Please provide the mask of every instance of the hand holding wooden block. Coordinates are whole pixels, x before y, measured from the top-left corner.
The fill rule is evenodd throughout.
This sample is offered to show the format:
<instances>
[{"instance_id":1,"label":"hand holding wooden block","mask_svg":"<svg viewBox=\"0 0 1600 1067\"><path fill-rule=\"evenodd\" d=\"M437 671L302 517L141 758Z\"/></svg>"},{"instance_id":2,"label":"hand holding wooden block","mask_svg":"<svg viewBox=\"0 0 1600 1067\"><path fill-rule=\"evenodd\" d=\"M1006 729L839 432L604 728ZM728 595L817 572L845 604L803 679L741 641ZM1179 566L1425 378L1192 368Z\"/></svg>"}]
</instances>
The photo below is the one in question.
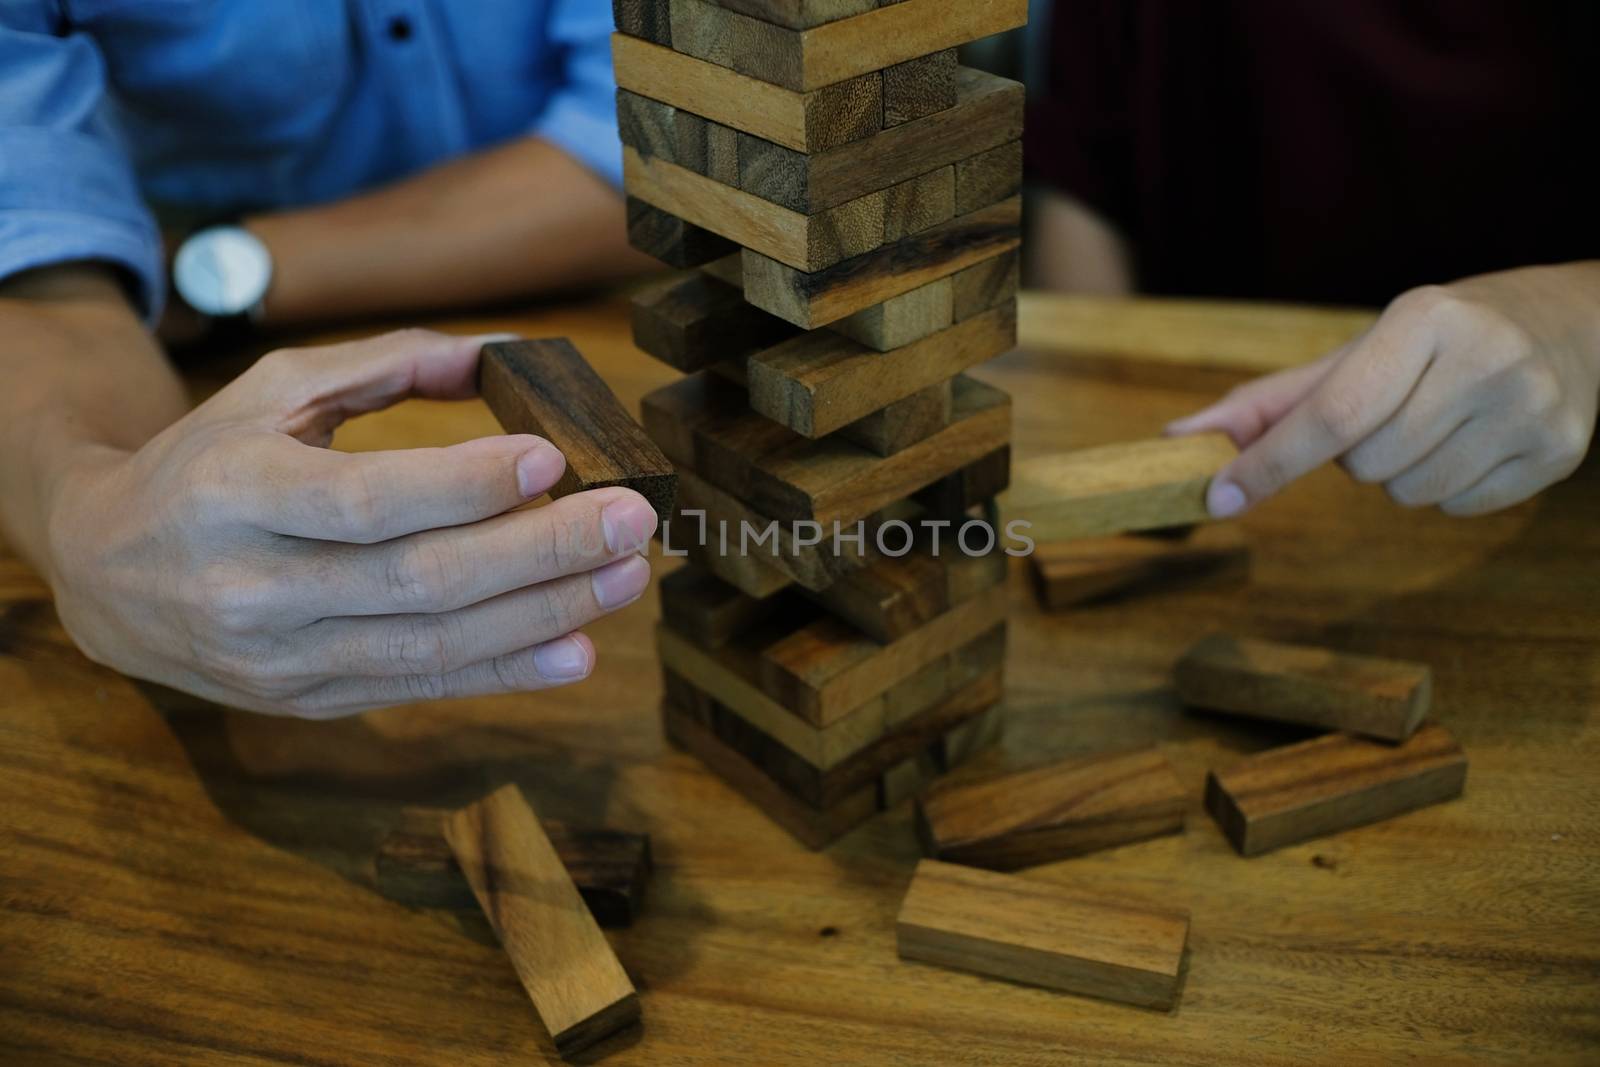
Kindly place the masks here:
<instances>
[{"instance_id":1,"label":"hand holding wooden block","mask_svg":"<svg viewBox=\"0 0 1600 1067\"><path fill-rule=\"evenodd\" d=\"M1002 870L1026 867L1182 830L1188 797L1166 758L1155 748L1136 752L1056 762L975 782L949 782L936 785L917 803L918 830L928 854L947 861Z\"/></svg>"},{"instance_id":2,"label":"hand holding wooden block","mask_svg":"<svg viewBox=\"0 0 1600 1067\"><path fill-rule=\"evenodd\" d=\"M572 1055L639 1021L638 999L633 986L581 898L534 813L516 785L509 785L446 818L443 831L459 864L561 1055Z\"/></svg>"},{"instance_id":3,"label":"hand holding wooden block","mask_svg":"<svg viewBox=\"0 0 1600 1067\"><path fill-rule=\"evenodd\" d=\"M1464 786L1468 762L1460 746L1443 727L1429 724L1398 746L1337 733L1261 753L1207 778L1206 806L1240 854L1250 856L1319 836L1381 820L1459 796Z\"/></svg>"},{"instance_id":4,"label":"hand holding wooden block","mask_svg":"<svg viewBox=\"0 0 1600 1067\"><path fill-rule=\"evenodd\" d=\"M920 861L896 921L899 956L1030 984L1151 1007L1170 1008L1175 1000L1189 920L1186 912L1086 896L1049 883L925 859Z\"/></svg>"}]
</instances>

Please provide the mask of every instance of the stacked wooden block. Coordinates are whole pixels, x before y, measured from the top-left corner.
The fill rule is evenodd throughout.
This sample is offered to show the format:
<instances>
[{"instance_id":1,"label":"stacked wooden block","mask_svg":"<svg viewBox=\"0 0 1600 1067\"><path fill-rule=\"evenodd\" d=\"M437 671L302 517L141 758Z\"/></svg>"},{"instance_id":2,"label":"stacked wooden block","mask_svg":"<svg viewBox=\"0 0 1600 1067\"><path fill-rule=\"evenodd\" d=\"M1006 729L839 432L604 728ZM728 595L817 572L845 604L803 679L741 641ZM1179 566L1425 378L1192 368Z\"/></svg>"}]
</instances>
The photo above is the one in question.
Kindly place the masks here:
<instances>
[{"instance_id":1,"label":"stacked wooden block","mask_svg":"<svg viewBox=\"0 0 1600 1067\"><path fill-rule=\"evenodd\" d=\"M631 242L683 272L640 293L633 308L635 343L688 376L644 398L644 426L680 472L668 549L687 551L690 565L663 581L659 645L666 675L666 731L809 845L819 847L911 791L993 734L1005 640L1005 558L989 525L962 530L1009 481L1010 398L962 373L1015 344L1020 210L1022 86L957 65L956 45L1023 24L1026 0L615 0L614 54Z\"/></svg>"}]
</instances>

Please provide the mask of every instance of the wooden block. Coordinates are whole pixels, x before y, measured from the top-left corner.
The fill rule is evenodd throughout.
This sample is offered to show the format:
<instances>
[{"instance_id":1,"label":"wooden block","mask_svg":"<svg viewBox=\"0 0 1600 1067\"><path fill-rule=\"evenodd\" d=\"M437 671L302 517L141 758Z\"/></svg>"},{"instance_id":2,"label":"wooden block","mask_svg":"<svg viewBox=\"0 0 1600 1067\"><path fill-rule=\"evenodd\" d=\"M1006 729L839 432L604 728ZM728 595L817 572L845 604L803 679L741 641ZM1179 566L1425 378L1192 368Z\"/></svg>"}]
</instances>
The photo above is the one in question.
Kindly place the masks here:
<instances>
[{"instance_id":1,"label":"wooden block","mask_svg":"<svg viewBox=\"0 0 1600 1067\"><path fill-rule=\"evenodd\" d=\"M948 426L952 409L951 381L944 381L927 387L841 428L838 432L842 437L881 456L889 456L925 439Z\"/></svg>"},{"instance_id":2,"label":"wooden block","mask_svg":"<svg viewBox=\"0 0 1600 1067\"><path fill-rule=\"evenodd\" d=\"M1026 24L1027 0L967 0L953 4L946 0L908 0L799 31L735 12L723 12L733 28L732 63L745 74L798 92L807 92L890 67ZM682 0L674 0L673 47L685 50L677 14Z\"/></svg>"},{"instance_id":3,"label":"wooden block","mask_svg":"<svg viewBox=\"0 0 1600 1067\"><path fill-rule=\"evenodd\" d=\"M796 92L736 72L725 67L619 33L612 38L614 72L618 86L798 152L816 153L868 136L882 129L882 77L876 71L806 92Z\"/></svg>"},{"instance_id":4,"label":"wooden block","mask_svg":"<svg viewBox=\"0 0 1600 1067\"><path fill-rule=\"evenodd\" d=\"M808 217L657 157L647 157L628 145L623 148L624 182L629 195L794 268L807 271L817 271L880 246L883 241L885 195L872 194Z\"/></svg>"},{"instance_id":5,"label":"wooden block","mask_svg":"<svg viewBox=\"0 0 1600 1067\"><path fill-rule=\"evenodd\" d=\"M743 391L703 371L648 394L641 403L646 429L658 442L689 441L688 456L677 453L679 465L694 469L703 479L744 502L758 514L781 520L815 521L831 532L833 521L849 525L987 457L1004 446L1010 435L1010 402L1002 391L963 376L954 383L952 420L947 428L889 457L880 457L834 436L809 441L748 408Z\"/></svg>"},{"instance_id":6,"label":"wooden block","mask_svg":"<svg viewBox=\"0 0 1600 1067\"><path fill-rule=\"evenodd\" d=\"M635 990L580 896L535 815L515 785L509 785L448 817L443 831L460 866L562 1057L568 1057L639 1021L639 1006Z\"/></svg>"},{"instance_id":7,"label":"wooden block","mask_svg":"<svg viewBox=\"0 0 1600 1067\"><path fill-rule=\"evenodd\" d=\"M663 726L669 740L697 758L780 826L809 848L820 850L876 813L876 787L870 784L826 810L815 809L796 799L756 767L718 739L709 728L696 721L691 715L665 702L662 707Z\"/></svg>"},{"instance_id":8,"label":"wooden block","mask_svg":"<svg viewBox=\"0 0 1600 1067\"><path fill-rule=\"evenodd\" d=\"M821 437L932 385L941 383L1016 346L1015 304L1008 304L889 352L879 352L829 330L806 333L750 357L746 363L750 407L805 437Z\"/></svg>"},{"instance_id":9,"label":"wooden block","mask_svg":"<svg viewBox=\"0 0 1600 1067\"><path fill-rule=\"evenodd\" d=\"M955 650L951 654L946 668L950 687L959 687L967 684L973 679L1003 666L1005 659L1007 643L1007 624L1003 621L993 626L979 637Z\"/></svg>"},{"instance_id":10,"label":"wooden block","mask_svg":"<svg viewBox=\"0 0 1600 1067\"><path fill-rule=\"evenodd\" d=\"M677 52L726 67L733 67L733 48L732 29L734 13L706 0L669 0L672 40L672 46Z\"/></svg>"},{"instance_id":11,"label":"wooden block","mask_svg":"<svg viewBox=\"0 0 1600 1067\"><path fill-rule=\"evenodd\" d=\"M952 729L932 748L940 773L949 773L1003 740L1005 722L1004 705L997 705Z\"/></svg>"},{"instance_id":12,"label":"wooden block","mask_svg":"<svg viewBox=\"0 0 1600 1067\"><path fill-rule=\"evenodd\" d=\"M768 617L778 606L770 599L760 599L748 596L704 570L693 566L686 566L662 578L659 583L663 623L706 648L717 649L745 632L748 628Z\"/></svg>"},{"instance_id":13,"label":"wooden block","mask_svg":"<svg viewBox=\"0 0 1600 1067\"><path fill-rule=\"evenodd\" d=\"M1226 837L1242 855L1251 856L1324 835L1386 819L1458 796L1464 788L1468 760L1459 745L1442 726L1428 723L1402 744L1393 745L1344 734L1330 734L1249 757L1221 772L1213 771L1207 779L1205 803Z\"/></svg>"},{"instance_id":14,"label":"wooden block","mask_svg":"<svg viewBox=\"0 0 1600 1067\"><path fill-rule=\"evenodd\" d=\"M831 617L821 618L762 650L760 657L761 688L773 699L815 725L824 726L844 716L945 655L977 639L1005 620L1006 590L996 586L970 599L957 609L944 612L925 625L883 646Z\"/></svg>"},{"instance_id":15,"label":"wooden block","mask_svg":"<svg viewBox=\"0 0 1600 1067\"><path fill-rule=\"evenodd\" d=\"M626 203L628 239L631 246L673 267L686 268L721 259L738 250L738 246L725 238L688 222L635 197L628 197Z\"/></svg>"},{"instance_id":16,"label":"wooden block","mask_svg":"<svg viewBox=\"0 0 1600 1067\"><path fill-rule=\"evenodd\" d=\"M886 352L905 346L953 325L954 289L952 279L944 278L906 293L832 323L829 328L879 352Z\"/></svg>"},{"instance_id":17,"label":"wooden block","mask_svg":"<svg viewBox=\"0 0 1600 1067\"><path fill-rule=\"evenodd\" d=\"M795 327L744 302L741 291L701 272L674 275L649 285L632 299L631 318L634 343L652 356L688 374L724 360L742 360L796 335Z\"/></svg>"},{"instance_id":18,"label":"wooden block","mask_svg":"<svg viewBox=\"0 0 1600 1067\"><path fill-rule=\"evenodd\" d=\"M619 31L667 47L672 46L669 0L612 0L614 23Z\"/></svg>"},{"instance_id":19,"label":"wooden block","mask_svg":"<svg viewBox=\"0 0 1600 1067\"><path fill-rule=\"evenodd\" d=\"M954 214L965 214L1017 194L1021 191L1023 168L1022 141L1016 140L959 161L954 166Z\"/></svg>"},{"instance_id":20,"label":"wooden block","mask_svg":"<svg viewBox=\"0 0 1600 1067\"><path fill-rule=\"evenodd\" d=\"M957 215L955 167L944 167L887 188L882 194L884 209L884 243L893 243L951 220Z\"/></svg>"},{"instance_id":21,"label":"wooden block","mask_svg":"<svg viewBox=\"0 0 1600 1067\"><path fill-rule=\"evenodd\" d=\"M1169 1009L1175 1001L1189 922L1187 912L1144 905L1123 898L1105 899L1084 895L1046 882L925 859L918 864L896 922L899 956L1059 990L1150 1007Z\"/></svg>"},{"instance_id":22,"label":"wooden block","mask_svg":"<svg viewBox=\"0 0 1600 1067\"><path fill-rule=\"evenodd\" d=\"M712 733L775 783L809 806L825 809L839 804L864 787L874 787L883 773L906 758L924 750L948 730L994 704L1001 696L1001 678L996 671L955 692L940 694L934 702L843 761L828 769L818 768L762 732L732 710L712 704Z\"/></svg>"},{"instance_id":23,"label":"wooden block","mask_svg":"<svg viewBox=\"0 0 1600 1067\"><path fill-rule=\"evenodd\" d=\"M892 731L934 705L946 694L958 690L962 686L952 686L949 668L950 657L946 655L933 661L914 674L893 686L884 693L886 730Z\"/></svg>"},{"instance_id":24,"label":"wooden block","mask_svg":"<svg viewBox=\"0 0 1600 1067\"><path fill-rule=\"evenodd\" d=\"M960 470L939 480L916 493L913 499L934 517L957 522L963 522L974 505L988 501L1006 489L1009 483L1010 461L1010 446L1004 446L989 453Z\"/></svg>"},{"instance_id":25,"label":"wooden block","mask_svg":"<svg viewBox=\"0 0 1600 1067\"><path fill-rule=\"evenodd\" d=\"M1213 634L1196 643L1179 659L1173 675L1180 700L1189 705L1254 717L1354 733L1391 741L1403 741L1415 732L1431 706L1432 679L1429 665L1221 634Z\"/></svg>"},{"instance_id":26,"label":"wooden block","mask_svg":"<svg viewBox=\"0 0 1600 1067\"><path fill-rule=\"evenodd\" d=\"M716 0L724 8L792 29L807 29L827 22L872 10L878 6L878 0Z\"/></svg>"},{"instance_id":27,"label":"wooden block","mask_svg":"<svg viewBox=\"0 0 1600 1067\"><path fill-rule=\"evenodd\" d=\"M1029 534L1038 542L1059 541L1208 520L1204 497L1211 478L1237 454L1226 434L1210 433L1189 436L1154 439L1032 457L1015 465L1004 508L1006 519L1030 522Z\"/></svg>"},{"instance_id":28,"label":"wooden block","mask_svg":"<svg viewBox=\"0 0 1600 1067\"><path fill-rule=\"evenodd\" d=\"M647 157L657 157L673 162L679 162L680 114L686 115L670 105L619 88L616 93L617 122L620 141ZM690 115L703 127L704 121Z\"/></svg>"},{"instance_id":29,"label":"wooden block","mask_svg":"<svg viewBox=\"0 0 1600 1067\"><path fill-rule=\"evenodd\" d=\"M956 106L826 151L808 153L739 127L739 186L748 192L803 213L813 213L904 182L1020 138L1023 125L1024 90L1021 84L965 67L956 73Z\"/></svg>"},{"instance_id":30,"label":"wooden block","mask_svg":"<svg viewBox=\"0 0 1600 1067\"><path fill-rule=\"evenodd\" d=\"M1015 300L1020 286L1020 253L1014 250L991 258L960 271L951 276L952 290L952 318L954 322L960 322L1000 304Z\"/></svg>"},{"instance_id":31,"label":"wooden block","mask_svg":"<svg viewBox=\"0 0 1600 1067\"><path fill-rule=\"evenodd\" d=\"M1140 535L1125 535L1038 544L1028 560L1041 601L1048 609L1057 610L1158 587L1163 589L1200 577L1243 577L1249 570L1249 550L1239 527L1229 524L1201 527L1188 541Z\"/></svg>"},{"instance_id":32,"label":"wooden block","mask_svg":"<svg viewBox=\"0 0 1600 1067\"><path fill-rule=\"evenodd\" d=\"M644 495L662 522L672 513L677 477L669 461L570 342L559 338L485 344L480 357L479 390L502 427L513 433L539 434L549 440L566 455L566 470L550 494L557 497L580 491L610 486L624 486Z\"/></svg>"},{"instance_id":33,"label":"wooden block","mask_svg":"<svg viewBox=\"0 0 1600 1067\"><path fill-rule=\"evenodd\" d=\"M1019 869L1182 830L1188 798L1173 769L1157 748L1137 752L1056 762L979 781L939 783L917 802L918 831L926 854L950 862L1001 870Z\"/></svg>"},{"instance_id":34,"label":"wooden block","mask_svg":"<svg viewBox=\"0 0 1600 1067\"><path fill-rule=\"evenodd\" d=\"M884 126L888 128L953 107L956 102L957 51L951 48L897 64L884 70Z\"/></svg>"},{"instance_id":35,"label":"wooden block","mask_svg":"<svg viewBox=\"0 0 1600 1067\"><path fill-rule=\"evenodd\" d=\"M743 251L743 290L747 301L805 329L826 325L1017 247L1020 243L1020 198L1012 198L815 272L804 272L748 248Z\"/></svg>"},{"instance_id":36,"label":"wooden block","mask_svg":"<svg viewBox=\"0 0 1600 1067\"><path fill-rule=\"evenodd\" d=\"M599 828L573 827L552 820L544 824L549 840L587 907L601 927L625 927L631 925L642 902L651 865L649 838L646 834ZM400 825L380 842L375 860L375 886L382 896L410 907L432 909L477 910L478 904L440 828L447 813L438 808L403 808Z\"/></svg>"},{"instance_id":37,"label":"wooden block","mask_svg":"<svg viewBox=\"0 0 1600 1067\"><path fill-rule=\"evenodd\" d=\"M926 748L907 758L883 773L878 781L878 805L880 810L888 811L918 794L940 774L937 756L933 748Z\"/></svg>"}]
</instances>

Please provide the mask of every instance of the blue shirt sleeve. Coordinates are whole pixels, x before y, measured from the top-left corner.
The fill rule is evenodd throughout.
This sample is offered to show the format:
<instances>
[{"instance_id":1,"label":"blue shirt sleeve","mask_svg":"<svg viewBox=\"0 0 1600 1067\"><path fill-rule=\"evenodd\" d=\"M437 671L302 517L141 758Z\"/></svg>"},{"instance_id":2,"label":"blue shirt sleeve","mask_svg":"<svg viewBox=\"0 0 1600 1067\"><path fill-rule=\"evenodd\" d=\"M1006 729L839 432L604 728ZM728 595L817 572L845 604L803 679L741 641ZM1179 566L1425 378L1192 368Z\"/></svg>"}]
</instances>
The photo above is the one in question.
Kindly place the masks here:
<instances>
[{"instance_id":1,"label":"blue shirt sleeve","mask_svg":"<svg viewBox=\"0 0 1600 1067\"><path fill-rule=\"evenodd\" d=\"M134 300L149 322L156 321L165 295L165 273L160 232L141 195L134 172L110 115L104 60L95 44L83 35L63 32L55 22L53 2L0 3L0 279L33 268L81 260L104 261L124 268L135 283Z\"/></svg>"},{"instance_id":2,"label":"blue shirt sleeve","mask_svg":"<svg viewBox=\"0 0 1600 1067\"><path fill-rule=\"evenodd\" d=\"M611 5L593 0L557 0L553 7L549 39L560 50L562 79L530 132L558 146L614 185L621 187L621 145L616 127L615 88L610 49Z\"/></svg>"}]
</instances>

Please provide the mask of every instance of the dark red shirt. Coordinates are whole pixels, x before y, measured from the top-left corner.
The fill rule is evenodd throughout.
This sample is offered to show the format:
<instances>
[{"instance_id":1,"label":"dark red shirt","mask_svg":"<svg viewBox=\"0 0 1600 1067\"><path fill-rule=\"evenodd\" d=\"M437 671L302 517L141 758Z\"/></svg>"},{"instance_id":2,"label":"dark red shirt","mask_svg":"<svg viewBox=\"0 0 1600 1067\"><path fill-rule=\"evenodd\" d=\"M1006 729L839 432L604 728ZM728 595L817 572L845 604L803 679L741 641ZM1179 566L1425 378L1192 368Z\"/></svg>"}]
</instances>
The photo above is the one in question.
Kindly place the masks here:
<instances>
[{"instance_id":1,"label":"dark red shirt","mask_svg":"<svg viewBox=\"0 0 1600 1067\"><path fill-rule=\"evenodd\" d=\"M1057 0L1048 38L1048 72L1030 108L1026 154L1032 177L1072 193L1115 222L1134 247L1139 288L1145 292L1380 304L1407 288L1503 268L1600 256L1600 0Z\"/></svg>"}]
</instances>

